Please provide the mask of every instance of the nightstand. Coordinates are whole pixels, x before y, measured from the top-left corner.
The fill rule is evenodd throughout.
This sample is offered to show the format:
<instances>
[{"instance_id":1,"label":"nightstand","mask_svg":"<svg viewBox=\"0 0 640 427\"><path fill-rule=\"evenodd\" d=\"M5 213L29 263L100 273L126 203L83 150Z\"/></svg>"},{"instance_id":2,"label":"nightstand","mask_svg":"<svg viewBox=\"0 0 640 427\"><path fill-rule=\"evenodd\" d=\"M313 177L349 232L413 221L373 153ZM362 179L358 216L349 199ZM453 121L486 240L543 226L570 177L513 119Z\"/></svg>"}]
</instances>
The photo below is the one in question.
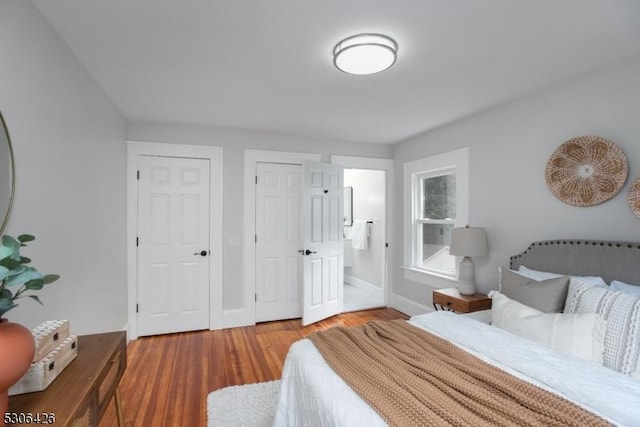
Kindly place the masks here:
<instances>
[{"instance_id":1,"label":"nightstand","mask_svg":"<svg viewBox=\"0 0 640 427\"><path fill-rule=\"evenodd\" d=\"M467 313L484 310L491 309L491 299L485 295L480 293L477 293L473 295L461 295L456 288L447 288L445 289L438 289L433 291L432 297L435 310L447 310L462 313Z\"/></svg>"}]
</instances>

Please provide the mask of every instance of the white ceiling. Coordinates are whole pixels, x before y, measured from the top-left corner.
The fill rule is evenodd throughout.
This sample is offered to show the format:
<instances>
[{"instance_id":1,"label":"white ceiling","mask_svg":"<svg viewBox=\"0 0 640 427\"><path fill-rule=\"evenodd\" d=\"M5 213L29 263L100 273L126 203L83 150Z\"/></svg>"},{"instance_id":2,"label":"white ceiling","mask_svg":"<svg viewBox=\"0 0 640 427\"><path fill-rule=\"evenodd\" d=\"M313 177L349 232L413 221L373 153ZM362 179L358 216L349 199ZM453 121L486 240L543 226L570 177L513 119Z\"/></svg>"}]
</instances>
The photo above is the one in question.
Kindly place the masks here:
<instances>
[{"instance_id":1,"label":"white ceiling","mask_svg":"<svg viewBox=\"0 0 640 427\"><path fill-rule=\"evenodd\" d=\"M32 0L38 8L128 120L252 129L331 139L383 143L393 143L568 78L640 54L640 1L630 0ZM385 72L368 76L351 76L334 69L331 50L340 39L361 32L381 32L397 40L399 47L397 64Z\"/></svg>"}]
</instances>

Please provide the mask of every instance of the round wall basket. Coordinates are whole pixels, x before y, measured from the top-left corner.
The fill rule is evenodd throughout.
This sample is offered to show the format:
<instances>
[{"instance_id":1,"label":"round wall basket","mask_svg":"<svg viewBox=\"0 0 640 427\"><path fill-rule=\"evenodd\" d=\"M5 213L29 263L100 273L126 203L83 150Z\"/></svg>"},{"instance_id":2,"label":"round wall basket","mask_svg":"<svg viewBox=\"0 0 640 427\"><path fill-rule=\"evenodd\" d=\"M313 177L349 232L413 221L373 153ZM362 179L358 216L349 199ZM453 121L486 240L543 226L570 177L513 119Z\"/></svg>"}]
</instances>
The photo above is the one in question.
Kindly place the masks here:
<instances>
[{"instance_id":1,"label":"round wall basket","mask_svg":"<svg viewBox=\"0 0 640 427\"><path fill-rule=\"evenodd\" d=\"M548 161L545 170L545 177L547 185L553 194L559 199L566 203L579 207L592 206L604 202L617 194L624 184L628 171L627 160L621 148L615 144L603 138L596 136L581 136L570 139L559 146Z\"/></svg>"},{"instance_id":2,"label":"round wall basket","mask_svg":"<svg viewBox=\"0 0 640 427\"><path fill-rule=\"evenodd\" d=\"M638 217L640 217L640 176L634 180L634 181L629 189L628 196L627 198L632 211Z\"/></svg>"}]
</instances>

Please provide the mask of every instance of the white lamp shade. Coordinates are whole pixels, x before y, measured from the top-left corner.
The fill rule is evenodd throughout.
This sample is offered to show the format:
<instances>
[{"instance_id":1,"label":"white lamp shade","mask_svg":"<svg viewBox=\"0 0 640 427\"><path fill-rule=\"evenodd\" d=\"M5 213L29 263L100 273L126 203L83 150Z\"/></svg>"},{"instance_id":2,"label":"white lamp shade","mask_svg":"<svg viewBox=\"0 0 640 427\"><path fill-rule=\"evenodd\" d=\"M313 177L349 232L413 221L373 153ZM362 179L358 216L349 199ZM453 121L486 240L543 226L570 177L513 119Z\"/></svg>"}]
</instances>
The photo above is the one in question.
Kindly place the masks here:
<instances>
[{"instance_id":1,"label":"white lamp shade","mask_svg":"<svg viewBox=\"0 0 640 427\"><path fill-rule=\"evenodd\" d=\"M486 234L484 228L480 227L465 227L461 228L453 228L451 231L449 254L457 256L469 257L486 256L488 253L488 246Z\"/></svg>"},{"instance_id":2,"label":"white lamp shade","mask_svg":"<svg viewBox=\"0 0 640 427\"><path fill-rule=\"evenodd\" d=\"M385 36L377 34L360 34L348 38L337 44L334 49L334 63L337 68L346 73L360 75L373 74L385 70L393 65L396 59L397 44L391 39Z\"/></svg>"}]
</instances>

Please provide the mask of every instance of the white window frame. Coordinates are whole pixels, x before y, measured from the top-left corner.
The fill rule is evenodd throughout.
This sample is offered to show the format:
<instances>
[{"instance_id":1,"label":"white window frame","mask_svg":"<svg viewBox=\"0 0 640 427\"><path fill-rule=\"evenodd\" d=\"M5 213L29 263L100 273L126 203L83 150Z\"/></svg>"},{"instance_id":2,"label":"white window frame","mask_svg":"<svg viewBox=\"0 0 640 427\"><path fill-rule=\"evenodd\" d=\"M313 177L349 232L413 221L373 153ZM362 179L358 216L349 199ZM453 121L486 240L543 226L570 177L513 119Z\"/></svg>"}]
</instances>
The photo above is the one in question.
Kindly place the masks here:
<instances>
[{"instance_id":1,"label":"white window frame","mask_svg":"<svg viewBox=\"0 0 640 427\"><path fill-rule=\"evenodd\" d=\"M432 285L434 276L440 278L451 281L457 281L457 266L455 276L448 275L427 270L422 267L422 249L419 244L422 240L418 238L418 222L428 222L419 219L421 215L420 201L422 197L421 191L422 187L422 179L432 176L440 176L447 173L455 173L456 181L456 217L453 223L454 227L464 226L469 223L469 148L464 148L405 163L404 168L404 208L405 213L404 230L404 239L405 243L404 260L405 277L410 280ZM428 223L440 223L444 221L434 221Z\"/></svg>"}]
</instances>

